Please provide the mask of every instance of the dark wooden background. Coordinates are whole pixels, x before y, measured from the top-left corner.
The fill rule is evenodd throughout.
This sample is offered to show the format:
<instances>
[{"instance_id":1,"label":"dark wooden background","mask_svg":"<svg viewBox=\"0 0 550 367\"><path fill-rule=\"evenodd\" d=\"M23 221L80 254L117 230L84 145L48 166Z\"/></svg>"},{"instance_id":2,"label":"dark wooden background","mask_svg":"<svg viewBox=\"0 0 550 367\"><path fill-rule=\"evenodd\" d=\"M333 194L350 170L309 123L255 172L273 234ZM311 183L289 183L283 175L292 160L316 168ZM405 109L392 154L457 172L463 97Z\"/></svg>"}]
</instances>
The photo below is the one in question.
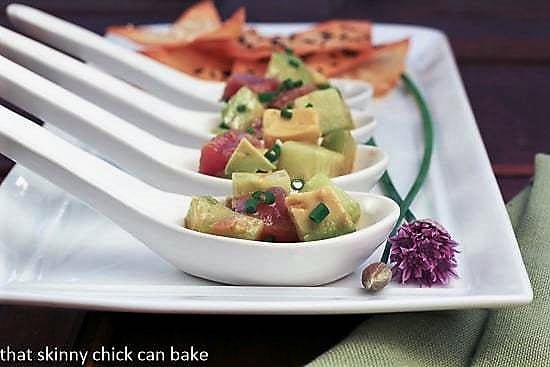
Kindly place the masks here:
<instances>
[{"instance_id":1,"label":"dark wooden background","mask_svg":"<svg viewBox=\"0 0 550 367\"><path fill-rule=\"evenodd\" d=\"M223 16L227 16L240 5L247 5L249 20L271 22L316 21L331 18L366 18L381 22L418 24L441 29L448 34L475 114L504 197L508 200L527 183L532 173L533 155L537 152L549 152L550 146L550 0L519 0L415 0L374 1L362 0L307 0L249 1L221 0L216 2ZM111 346L129 345L133 349L162 349L173 345L182 350L191 344L209 351L211 366L285 366L302 365L345 336L365 316L275 316L165 315L128 314L0 305L0 346L39 349L45 345L92 349L102 345ZM112 24L170 22L191 2L181 0L29 0L20 2L32 5L82 25L97 32ZM13 163L4 158L0 160L0 177L4 177ZM0 23L7 26L7 20L2 13ZM1 9L10 2L1 0Z\"/></svg>"}]
</instances>

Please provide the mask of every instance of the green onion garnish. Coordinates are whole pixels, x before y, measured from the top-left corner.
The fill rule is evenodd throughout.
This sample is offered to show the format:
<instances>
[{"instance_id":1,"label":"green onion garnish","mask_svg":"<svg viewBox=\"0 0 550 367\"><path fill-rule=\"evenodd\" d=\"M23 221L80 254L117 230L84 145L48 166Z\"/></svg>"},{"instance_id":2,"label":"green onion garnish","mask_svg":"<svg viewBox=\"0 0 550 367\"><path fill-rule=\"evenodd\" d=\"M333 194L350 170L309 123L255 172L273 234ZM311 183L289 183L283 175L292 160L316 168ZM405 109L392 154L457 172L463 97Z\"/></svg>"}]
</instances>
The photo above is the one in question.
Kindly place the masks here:
<instances>
[{"instance_id":1,"label":"green onion garnish","mask_svg":"<svg viewBox=\"0 0 550 367\"><path fill-rule=\"evenodd\" d=\"M237 112L242 113L246 112L248 108L247 107L247 106L243 104L238 104L236 108Z\"/></svg>"},{"instance_id":2,"label":"green onion garnish","mask_svg":"<svg viewBox=\"0 0 550 367\"><path fill-rule=\"evenodd\" d=\"M295 82L294 80L293 87L294 88L298 88L302 86L303 85L303 81L301 80L296 80Z\"/></svg>"},{"instance_id":3,"label":"green onion garnish","mask_svg":"<svg viewBox=\"0 0 550 367\"><path fill-rule=\"evenodd\" d=\"M309 215L309 219L318 224L322 222L329 214L330 213L329 209L325 204L321 202L313 209Z\"/></svg>"},{"instance_id":4,"label":"green onion garnish","mask_svg":"<svg viewBox=\"0 0 550 367\"><path fill-rule=\"evenodd\" d=\"M277 93L275 92L263 92L258 94L258 98L261 103L268 103L272 101L277 95Z\"/></svg>"},{"instance_id":5,"label":"green onion garnish","mask_svg":"<svg viewBox=\"0 0 550 367\"><path fill-rule=\"evenodd\" d=\"M248 127L246 130L246 132L250 134L254 134L255 133L255 129L251 127Z\"/></svg>"},{"instance_id":6,"label":"green onion garnish","mask_svg":"<svg viewBox=\"0 0 550 367\"><path fill-rule=\"evenodd\" d=\"M281 83L279 90L283 91L286 90L292 89L294 86L294 82L292 79L288 78Z\"/></svg>"},{"instance_id":7,"label":"green onion garnish","mask_svg":"<svg viewBox=\"0 0 550 367\"><path fill-rule=\"evenodd\" d=\"M247 199L245 203L245 211L250 214L255 213L257 209L258 201L259 200L253 197L251 197Z\"/></svg>"},{"instance_id":8,"label":"green onion garnish","mask_svg":"<svg viewBox=\"0 0 550 367\"><path fill-rule=\"evenodd\" d=\"M313 104L309 102L304 106L307 108L312 108L313 106Z\"/></svg>"},{"instance_id":9,"label":"green onion garnish","mask_svg":"<svg viewBox=\"0 0 550 367\"><path fill-rule=\"evenodd\" d=\"M280 113L281 117L285 119L291 119L293 115L293 114L291 110L287 108L283 108Z\"/></svg>"},{"instance_id":10,"label":"green onion garnish","mask_svg":"<svg viewBox=\"0 0 550 367\"><path fill-rule=\"evenodd\" d=\"M327 89L331 87L331 85L327 83L323 83L325 84L320 84L318 85L318 89Z\"/></svg>"},{"instance_id":11,"label":"green onion garnish","mask_svg":"<svg viewBox=\"0 0 550 367\"><path fill-rule=\"evenodd\" d=\"M259 202L261 201L262 202L269 205L274 203L275 201L275 196L272 192L268 191L255 191L251 196L251 197Z\"/></svg>"},{"instance_id":12,"label":"green onion garnish","mask_svg":"<svg viewBox=\"0 0 550 367\"><path fill-rule=\"evenodd\" d=\"M293 55L294 53L292 49L290 48L285 48L285 50L284 50L287 55Z\"/></svg>"},{"instance_id":13,"label":"green onion garnish","mask_svg":"<svg viewBox=\"0 0 550 367\"><path fill-rule=\"evenodd\" d=\"M267 158L270 162L274 162L278 160L281 152L281 147L279 144L275 144L273 147L264 154L265 158Z\"/></svg>"},{"instance_id":14,"label":"green onion garnish","mask_svg":"<svg viewBox=\"0 0 550 367\"><path fill-rule=\"evenodd\" d=\"M302 190L305 184L303 179L299 178L295 178L291 180L291 188L294 190L298 191Z\"/></svg>"},{"instance_id":15,"label":"green onion garnish","mask_svg":"<svg viewBox=\"0 0 550 367\"><path fill-rule=\"evenodd\" d=\"M413 184L403 200L394 186L390 176L386 171L383 176L381 182L387 194L395 200L400 206L400 215L390 235L393 236L397 231L403 219L406 218L410 221L415 219L413 214L410 210L411 205L425 181L428 173L433 152L434 136L434 129L432 117L426 101L417 86L406 74L402 74L401 78L408 92L411 93L420 111L422 120L424 140L424 151L419 171ZM391 244L388 240L385 245L383 253L381 257L381 262L387 263L391 250ZM372 145L377 145L372 138L369 142Z\"/></svg>"},{"instance_id":16,"label":"green onion garnish","mask_svg":"<svg viewBox=\"0 0 550 367\"><path fill-rule=\"evenodd\" d=\"M300 65L299 61L293 58L289 58L288 63L288 64L294 68L298 68Z\"/></svg>"},{"instance_id":17,"label":"green onion garnish","mask_svg":"<svg viewBox=\"0 0 550 367\"><path fill-rule=\"evenodd\" d=\"M253 198L258 200L262 200L264 192L262 191L256 191L250 196Z\"/></svg>"},{"instance_id":18,"label":"green onion garnish","mask_svg":"<svg viewBox=\"0 0 550 367\"><path fill-rule=\"evenodd\" d=\"M275 196L272 192L268 191L266 191L265 190L263 199L264 203L269 205L274 203L275 201Z\"/></svg>"},{"instance_id":19,"label":"green onion garnish","mask_svg":"<svg viewBox=\"0 0 550 367\"><path fill-rule=\"evenodd\" d=\"M218 126L219 128L224 129L228 129L230 128L223 120Z\"/></svg>"}]
</instances>

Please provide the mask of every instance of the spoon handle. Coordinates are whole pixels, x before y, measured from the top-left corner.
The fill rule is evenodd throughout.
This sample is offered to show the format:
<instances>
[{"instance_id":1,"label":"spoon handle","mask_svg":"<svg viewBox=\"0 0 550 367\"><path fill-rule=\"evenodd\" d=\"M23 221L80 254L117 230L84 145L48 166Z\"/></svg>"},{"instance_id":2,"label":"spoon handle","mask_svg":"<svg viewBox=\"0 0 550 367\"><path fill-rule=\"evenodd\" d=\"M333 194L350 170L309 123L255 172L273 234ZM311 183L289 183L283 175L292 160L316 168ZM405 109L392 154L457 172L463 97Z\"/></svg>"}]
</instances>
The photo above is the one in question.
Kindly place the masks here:
<instances>
[{"instance_id":1,"label":"spoon handle","mask_svg":"<svg viewBox=\"0 0 550 367\"><path fill-rule=\"evenodd\" d=\"M58 84L104 109L169 142L180 145L197 147L210 137L208 131L197 129L198 126L207 126L213 114L202 112L182 109L153 96L137 88L73 58L22 35L0 26L0 53L15 62Z\"/></svg>"},{"instance_id":2,"label":"spoon handle","mask_svg":"<svg viewBox=\"0 0 550 367\"><path fill-rule=\"evenodd\" d=\"M1 56L0 57L0 87L2 98L70 134L107 159L148 183L165 190L170 191L176 188L185 187L179 163L184 161L185 157L193 153L193 150L176 146L159 139L81 98Z\"/></svg>"},{"instance_id":3,"label":"spoon handle","mask_svg":"<svg viewBox=\"0 0 550 367\"><path fill-rule=\"evenodd\" d=\"M216 111L220 106L217 100L220 94L212 93L212 87L215 83L204 82L181 73L138 53L114 44L106 40L102 37L81 27L28 6L17 4L11 4L6 8L9 18L16 28L31 36L94 65L153 94L178 106L194 109Z\"/></svg>"},{"instance_id":4,"label":"spoon handle","mask_svg":"<svg viewBox=\"0 0 550 367\"><path fill-rule=\"evenodd\" d=\"M115 220L122 215L121 211L130 209L139 210L141 205L137 198L150 196L156 191L130 175L119 170L98 158L74 146L27 119L0 105L0 152L15 161L34 171L51 182L86 202L99 211Z\"/></svg>"}]
</instances>

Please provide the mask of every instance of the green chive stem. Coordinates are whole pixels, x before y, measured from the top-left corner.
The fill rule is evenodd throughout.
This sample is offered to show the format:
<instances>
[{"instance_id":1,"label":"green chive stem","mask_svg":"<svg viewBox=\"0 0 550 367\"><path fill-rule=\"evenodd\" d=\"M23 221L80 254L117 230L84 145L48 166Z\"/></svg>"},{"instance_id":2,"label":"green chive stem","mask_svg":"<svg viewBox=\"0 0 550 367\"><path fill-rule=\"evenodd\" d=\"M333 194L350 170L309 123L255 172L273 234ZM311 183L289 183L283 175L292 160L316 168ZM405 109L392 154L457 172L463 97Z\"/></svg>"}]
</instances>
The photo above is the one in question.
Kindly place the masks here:
<instances>
[{"instance_id":1,"label":"green chive stem","mask_svg":"<svg viewBox=\"0 0 550 367\"><path fill-rule=\"evenodd\" d=\"M421 93L413 81L404 73L401 78L406 87L413 97L416 103L419 108L422 120L424 140L424 151L419 171L415 180L409 191L400 205L400 215L390 235L391 236L395 235L402 221L407 215L408 210L424 183L426 179L429 169L433 152L434 136L432 117L425 100ZM381 258L381 262L388 263L391 248L391 244L387 241Z\"/></svg>"},{"instance_id":2,"label":"green chive stem","mask_svg":"<svg viewBox=\"0 0 550 367\"><path fill-rule=\"evenodd\" d=\"M309 215L309 219L313 221L314 223L318 224L322 222L329 214L330 212L329 208L325 204L321 202L313 209Z\"/></svg>"},{"instance_id":3,"label":"green chive stem","mask_svg":"<svg viewBox=\"0 0 550 367\"><path fill-rule=\"evenodd\" d=\"M380 180L380 184L385 194L393 200L401 207L403 200L396 188L391 177L387 171L385 171ZM416 220L416 218L412 211L408 208L406 214L405 219L409 222ZM378 146L374 138L372 138L365 144L372 146Z\"/></svg>"}]
</instances>

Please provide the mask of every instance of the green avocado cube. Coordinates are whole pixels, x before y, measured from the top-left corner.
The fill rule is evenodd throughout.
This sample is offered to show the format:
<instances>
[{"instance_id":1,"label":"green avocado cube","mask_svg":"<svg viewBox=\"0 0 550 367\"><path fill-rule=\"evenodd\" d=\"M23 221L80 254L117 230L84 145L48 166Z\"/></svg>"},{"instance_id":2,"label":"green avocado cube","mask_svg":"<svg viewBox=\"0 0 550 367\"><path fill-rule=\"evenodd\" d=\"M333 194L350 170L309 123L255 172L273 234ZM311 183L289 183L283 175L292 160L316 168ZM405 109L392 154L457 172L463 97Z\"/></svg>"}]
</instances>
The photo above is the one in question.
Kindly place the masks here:
<instances>
[{"instance_id":1,"label":"green avocado cube","mask_svg":"<svg viewBox=\"0 0 550 367\"><path fill-rule=\"evenodd\" d=\"M337 129L330 132L324 136L321 146L333 151L338 152L344 155L344 173L348 173L352 172L355 162L357 149L357 145L350 131L345 129Z\"/></svg>"},{"instance_id":2,"label":"green avocado cube","mask_svg":"<svg viewBox=\"0 0 550 367\"><path fill-rule=\"evenodd\" d=\"M317 174L305 183L304 187L301 192L309 192L317 190L324 187L332 187L337 195L342 205L350 216L354 224L357 224L360 218L361 214L361 208L360 204L356 201L348 194L342 189L335 185L326 175L322 174Z\"/></svg>"},{"instance_id":3,"label":"green avocado cube","mask_svg":"<svg viewBox=\"0 0 550 367\"><path fill-rule=\"evenodd\" d=\"M356 227L350 216L346 211L333 187L327 186L314 191L289 195L285 200L286 205L292 220L295 225L298 236L302 241L312 241L335 237L355 231ZM321 204L324 204L328 209L328 215L318 222L318 223L310 218L312 211Z\"/></svg>"},{"instance_id":4,"label":"green avocado cube","mask_svg":"<svg viewBox=\"0 0 550 367\"><path fill-rule=\"evenodd\" d=\"M264 191L272 187L281 187L286 193L290 193L290 178L288 174L285 170L282 170L271 173L250 173L236 172L232 174L233 197L239 197L257 191Z\"/></svg>"},{"instance_id":5,"label":"green avocado cube","mask_svg":"<svg viewBox=\"0 0 550 367\"><path fill-rule=\"evenodd\" d=\"M267 172L275 170L276 166L265 157L262 151L253 146L248 139L243 138L235 150L230 157L225 168L225 173L228 178L235 172L242 172L257 173L258 171Z\"/></svg>"},{"instance_id":6,"label":"green avocado cube","mask_svg":"<svg viewBox=\"0 0 550 367\"><path fill-rule=\"evenodd\" d=\"M282 144L280 157L278 163L278 169L283 169L287 171L291 178L301 178L305 180L309 179L319 172L331 177L339 176L341 174L344 161L344 155L313 144L291 141L287 141Z\"/></svg>"},{"instance_id":7,"label":"green avocado cube","mask_svg":"<svg viewBox=\"0 0 550 367\"><path fill-rule=\"evenodd\" d=\"M295 108L302 107L307 107L315 109L318 113L322 136L336 129L353 129L354 125L350 110L338 91L334 88L326 88L328 89L317 90L296 99L295 102Z\"/></svg>"},{"instance_id":8,"label":"green avocado cube","mask_svg":"<svg viewBox=\"0 0 550 367\"><path fill-rule=\"evenodd\" d=\"M236 213L214 198L209 196L192 197L188 212L185 218L184 227L195 231L229 237L253 240L259 239L263 230L263 221L259 219Z\"/></svg>"},{"instance_id":9,"label":"green avocado cube","mask_svg":"<svg viewBox=\"0 0 550 367\"><path fill-rule=\"evenodd\" d=\"M267 68L266 77L275 78L282 82L287 79L297 81L301 80L304 85L314 83L314 77L303 61L299 58L291 53L283 52L274 52L272 55Z\"/></svg>"},{"instance_id":10,"label":"green avocado cube","mask_svg":"<svg viewBox=\"0 0 550 367\"><path fill-rule=\"evenodd\" d=\"M236 94L231 97L222 111L222 124L228 128L240 130L245 130L251 126L253 120L262 117L264 109L263 104L258 99L256 94L246 86L239 88Z\"/></svg>"}]
</instances>

